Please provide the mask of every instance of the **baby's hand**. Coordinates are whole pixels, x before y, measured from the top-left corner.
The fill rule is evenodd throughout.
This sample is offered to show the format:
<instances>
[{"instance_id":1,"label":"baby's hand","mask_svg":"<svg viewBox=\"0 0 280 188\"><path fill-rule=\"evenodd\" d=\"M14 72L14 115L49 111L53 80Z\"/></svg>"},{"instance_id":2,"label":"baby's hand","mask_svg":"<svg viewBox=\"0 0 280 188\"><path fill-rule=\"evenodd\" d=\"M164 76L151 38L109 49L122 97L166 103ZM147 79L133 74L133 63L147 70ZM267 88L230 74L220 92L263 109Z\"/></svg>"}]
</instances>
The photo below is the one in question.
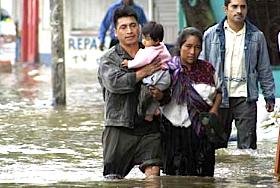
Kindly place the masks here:
<instances>
[{"instance_id":1,"label":"baby's hand","mask_svg":"<svg viewBox=\"0 0 280 188\"><path fill-rule=\"evenodd\" d=\"M124 67L128 67L128 60L125 60L120 64Z\"/></svg>"}]
</instances>

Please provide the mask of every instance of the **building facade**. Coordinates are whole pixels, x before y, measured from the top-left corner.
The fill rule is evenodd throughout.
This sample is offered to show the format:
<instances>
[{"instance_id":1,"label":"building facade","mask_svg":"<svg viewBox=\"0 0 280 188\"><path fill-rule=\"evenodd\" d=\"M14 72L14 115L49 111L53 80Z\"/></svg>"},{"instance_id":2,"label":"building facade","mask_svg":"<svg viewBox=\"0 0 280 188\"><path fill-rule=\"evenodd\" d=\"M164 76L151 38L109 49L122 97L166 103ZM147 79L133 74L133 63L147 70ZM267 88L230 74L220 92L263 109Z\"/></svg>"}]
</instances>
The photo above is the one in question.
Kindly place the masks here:
<instances>
[{"instance_id":1,"label":"building facade","mask_svg":"<svg viewBox=\"0 0 280 188\"><path fill-rule=\"evenodd\" d=\"M116 1L114 0L64 0L64 28L65 50L66 61L71 65L83 66L87 64L95 64L96 59L103 53L98 50L99 39L97 38L99 26L109 5ZM50 0L0 0L0 7L7 9L19 26L19 33L23 30L25 18L23 15L26 10L24 4L28 4L26 8L34 6L34 2L38 3L38 40L34 42L38 44L38 54L36 61L45 64L51 64L51 38L50 15ZM150 20L154 20L163 24L165 31L165 37L164 42L172 44L175 40L178 32L177 7L178 7L177 0L135 0L136 3L143 7L147 17ZM106 44L108 45L110 39L106 39Z\"/></svg>"}]
</instances>

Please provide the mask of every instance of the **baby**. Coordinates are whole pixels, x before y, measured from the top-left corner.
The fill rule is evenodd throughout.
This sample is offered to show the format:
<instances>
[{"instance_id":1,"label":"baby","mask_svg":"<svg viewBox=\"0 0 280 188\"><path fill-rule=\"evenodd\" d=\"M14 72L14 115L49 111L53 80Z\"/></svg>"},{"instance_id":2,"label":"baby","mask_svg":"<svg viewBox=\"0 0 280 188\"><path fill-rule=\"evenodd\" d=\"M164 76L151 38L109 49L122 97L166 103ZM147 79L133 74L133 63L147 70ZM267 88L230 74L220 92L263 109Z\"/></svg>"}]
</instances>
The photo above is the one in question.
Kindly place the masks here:
<instances>
[{"instance_id":1,"label":"baby","mask_svg":"<svg viewBox=\"0 0 280 188\"><path fill-rule=\"evenodd\" d=\"M162 63L162 69L149 76L144 78L142 81L146 86L152 86L156 87L162 91L168 88L171 82L170 75L168 69L168 65L167 63L171 60L171 56L165 45L162 41L163 41L164 33L163 26L153 21L150 21L143 26L142 31L142 42L145 47L144 49L139 49L133 60L124 60L121 65L129 69L133 69L141 67L154 62L155 59L159 59ZM153 115L158 111L159 105L159 101L154 100L147 108L145 116L145 120L149 121L153 121Z\"/></svg>"}]
</instances>

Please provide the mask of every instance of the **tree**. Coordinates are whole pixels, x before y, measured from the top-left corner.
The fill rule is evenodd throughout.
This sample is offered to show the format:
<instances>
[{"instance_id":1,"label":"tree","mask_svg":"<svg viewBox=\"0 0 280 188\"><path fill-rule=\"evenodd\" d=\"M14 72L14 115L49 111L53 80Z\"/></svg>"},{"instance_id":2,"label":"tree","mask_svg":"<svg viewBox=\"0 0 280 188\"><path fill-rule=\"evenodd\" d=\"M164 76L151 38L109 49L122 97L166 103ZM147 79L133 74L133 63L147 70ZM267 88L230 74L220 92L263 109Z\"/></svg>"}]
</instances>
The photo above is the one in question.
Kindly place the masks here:
<instances>
[{"instance_id":1,"label":"tree","mask_svg":"<svg viewBox=\"0 0 280 188\"><path fill-rule=\"evenodd\" d=\"M215 19L210 5L209 0L181 0L181 7L182 5L184 11L187 24L189 26L195 27L201 30L202 31L206 30L207 28L215 23Z\"/></svg>"}]
</instances>

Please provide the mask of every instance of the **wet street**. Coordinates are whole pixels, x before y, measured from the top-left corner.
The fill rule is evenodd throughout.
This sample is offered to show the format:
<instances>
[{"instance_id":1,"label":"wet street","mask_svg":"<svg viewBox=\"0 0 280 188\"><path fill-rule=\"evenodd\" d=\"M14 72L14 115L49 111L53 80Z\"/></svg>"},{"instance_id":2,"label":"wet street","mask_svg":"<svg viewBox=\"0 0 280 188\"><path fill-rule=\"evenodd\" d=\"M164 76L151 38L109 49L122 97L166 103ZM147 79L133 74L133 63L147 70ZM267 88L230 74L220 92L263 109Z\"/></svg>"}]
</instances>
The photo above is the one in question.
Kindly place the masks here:
<instances>
[{"instance_id":1,"label":"wet street","mask_svg":"<svg viewBox=\"0 0 280 188\"><path fill-rule=\"evenodd\" d=\"M154 179L145 180L143 175L136 167L124 180L112 181L105 181L102 176L102 155L101 136L103 128L103 104L101 92L96 76L96 69L87 70L83 69L66 69L67 87L67 105L63 108L53 108L52 102L51 70L47 67L38 68L29 66L22 68L15 68L12 73L0 73L0 111L0 187L26 187L30 186L55 187L103 187L107 188L120 187L149 188L190 187L230 187L247 187L280 187L274 174L274 166L278 128L266 129L264 137L260 137L257 151L241 151L236 149L236 142L231 142L229 149L221 149L216 151L216 166L214 178L181 177L162 176Z\"/></svg>"}]
</instances>

